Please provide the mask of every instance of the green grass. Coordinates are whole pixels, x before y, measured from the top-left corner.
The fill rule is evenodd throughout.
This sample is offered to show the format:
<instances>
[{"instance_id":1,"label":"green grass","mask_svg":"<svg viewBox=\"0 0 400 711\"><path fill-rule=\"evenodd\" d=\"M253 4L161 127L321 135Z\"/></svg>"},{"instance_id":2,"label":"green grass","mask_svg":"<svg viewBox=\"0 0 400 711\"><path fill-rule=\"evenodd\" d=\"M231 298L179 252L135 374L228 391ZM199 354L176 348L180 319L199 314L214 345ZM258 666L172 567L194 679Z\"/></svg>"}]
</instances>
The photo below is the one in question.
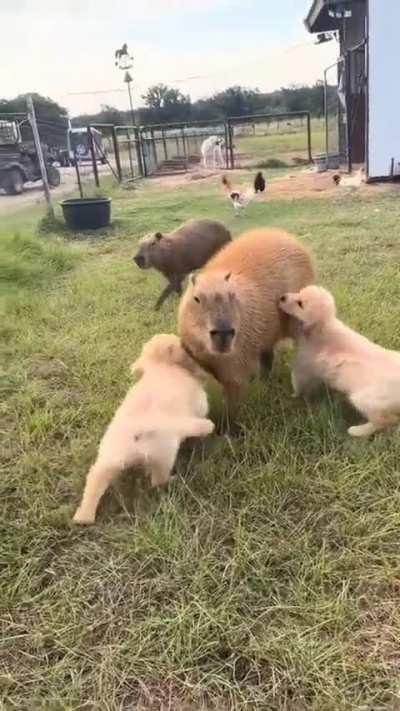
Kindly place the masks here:
<instances>
[{"instance_id":1,"label":"green grass","mask_svg":"<svg viewBox=\"0 0 400 711\"><path fill-rule=\"evenodd\" d=\"M240 135L241 127L236 128L238 134L234 136L235 154L235 167L248 167L252 166L269 167L268 162L277 160L287 165L294 165L300 161L308 161L306 121L302 126L297 120L290 128L283 124L278 127L274 124L255 124L255 135ZM325 132L323 120L312 119L312 151L314 155L323 151L325 147Z\"/></svg>"},{"instance_id":2,"label":"green grass","mask_svg":"<svg viewBox=\"0 0 400 711\"><path fill-rule=\"evenodd\" d=\"M400 443L397 434L383 434L367 442L354 442L345 429L358 418L340 397L323 395L310 405L290 399L289 352L279 355L269 384L253 384L241 415L245 436L238 440L213 436L180 459L177 477L165 492L149 492L141 482L125 478L103 498L95 528L75 529L70 522L102 432L129 383L128 368L149 335L175 328L177 302L172 299L158 315L151 308L163 282L157 274L137 271L131 261L137 239L149 229L170 229L188 217L212 216L224 220L235 232L256 225L279 225L296 233L314 252L320 280L335 292L340 314L355 327L389 347L400 349L399 311L400 209L397 193L378 194L370 199L338 192L335 201L311 200L253 203L242 221L235 218L216 181L174 190L156 188L151 182L133 191L113 190L114 228L107 233L71 241L54 234L38 235L32 229L34 213L26 213L0 229L1 263L6 265L0 293L3 309L4 370L1 385L1 625L0 708L22 711L130 711L169 709L176 711L260 709L286 711L359 711L398 708L400 623L399 574L400 489L399 480Z\"/></svg>"}]
</instances>

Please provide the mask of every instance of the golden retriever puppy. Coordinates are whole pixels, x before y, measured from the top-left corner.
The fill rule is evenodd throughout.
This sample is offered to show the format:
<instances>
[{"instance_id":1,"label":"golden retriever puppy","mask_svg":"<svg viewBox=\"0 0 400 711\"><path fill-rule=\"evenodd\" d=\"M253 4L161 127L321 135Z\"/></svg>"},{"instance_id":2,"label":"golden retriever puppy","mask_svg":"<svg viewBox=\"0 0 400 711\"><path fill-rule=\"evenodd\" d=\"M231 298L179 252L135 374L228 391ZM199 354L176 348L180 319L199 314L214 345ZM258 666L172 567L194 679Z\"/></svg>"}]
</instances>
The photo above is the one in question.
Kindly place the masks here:
<instances>
[{"instance_id":1,"label":"golden retriever puppy","mask_svg":"<svg viewBox=\"0 0 400 711\"><path fill-rule=\"evenodd\" d=\"M295 319L297 351L292 373L292 381L295 396L302 394L307 395L320 382L346 394L355 408L367 418L367 422L361 425L350 427L348 433L355 437L368 436L400 421L400 353L384 349L351 329L337 319L334 299L328 291L318 286L308 286L297 293L288 293L281 297L280 308Z\"/></svg>"},{"instance_id":2,"label":"golden retriever puppy","mask_svg":"<svg viewBox=\"0 0 400 711\"><path fill-rule=\"evenodd\" d=\"M152 487L167 485L181 443L185 438L206 436L213 431L214 425L206 416L208 412L207 396L201 383L204 373L183 348L178 336L161 334L154 337L145 345L139 358L131 367L132 372L140 374L141 378L128 392L109 425L100 443L97 459L88 474L81 504L75 514L74 521L80 524L94 524L97 507L100 499L110 484L125 470L134 466L144 467L150 473Z\"/></svg>"}]
</instances>

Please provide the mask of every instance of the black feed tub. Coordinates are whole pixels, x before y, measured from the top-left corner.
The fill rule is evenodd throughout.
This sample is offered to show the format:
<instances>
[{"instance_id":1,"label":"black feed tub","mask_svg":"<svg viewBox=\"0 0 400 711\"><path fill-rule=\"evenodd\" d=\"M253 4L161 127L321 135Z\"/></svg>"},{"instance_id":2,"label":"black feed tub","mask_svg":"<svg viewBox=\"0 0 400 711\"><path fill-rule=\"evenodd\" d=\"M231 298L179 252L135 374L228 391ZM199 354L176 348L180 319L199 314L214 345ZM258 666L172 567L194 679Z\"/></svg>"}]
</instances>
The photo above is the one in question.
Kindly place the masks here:
<instances>
[{"instance_id":1,"label":"black feed tub","mask_svg":"<svg viewBox=\"0 0 400 711\"><path fill-rule=\"evenodd\" d=\"M85 198L67 199L61 202L64 218L67 225L70 229L75 230L96 229L106 227L110 224L111 210L111 199L107 197L99 198Z\"/></svg>"}]
</instances>

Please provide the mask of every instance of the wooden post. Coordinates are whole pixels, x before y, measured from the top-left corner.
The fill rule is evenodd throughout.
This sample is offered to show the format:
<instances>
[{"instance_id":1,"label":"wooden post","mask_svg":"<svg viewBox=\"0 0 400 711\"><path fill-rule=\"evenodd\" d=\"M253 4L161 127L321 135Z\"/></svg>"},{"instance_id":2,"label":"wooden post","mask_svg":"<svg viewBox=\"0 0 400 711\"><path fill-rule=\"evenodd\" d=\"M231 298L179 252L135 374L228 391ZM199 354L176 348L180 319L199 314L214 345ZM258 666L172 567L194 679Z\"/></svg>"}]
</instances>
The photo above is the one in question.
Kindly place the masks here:
<instances>
[{"instance_id":1,"label":"wooden post","mask_svg":"<svg viewBox=\"0 0 400 711\"><path fill-rule=\"evenodd\" d=\"M91 126L88 126L87 129L88 142L92 160L92 164L94 175L96 187L100 187L99 178L97 164L93 135L91 130Z\"/></svg>"},{"instance_id":2,"label":"wooden post","mask_svg":"<svg viewBox=\"0 0 400 711\"><path fill-rule=\"evenodd\" d=\"M49 213L54 218L54 210L51 199L47 173L38 129L36 119L35 111L32 96L28 94L27 99L28 112L29 120L32 130L36 151L38 158L41 175L43 183L44 191Z\"/></svg>"}]
</instances>

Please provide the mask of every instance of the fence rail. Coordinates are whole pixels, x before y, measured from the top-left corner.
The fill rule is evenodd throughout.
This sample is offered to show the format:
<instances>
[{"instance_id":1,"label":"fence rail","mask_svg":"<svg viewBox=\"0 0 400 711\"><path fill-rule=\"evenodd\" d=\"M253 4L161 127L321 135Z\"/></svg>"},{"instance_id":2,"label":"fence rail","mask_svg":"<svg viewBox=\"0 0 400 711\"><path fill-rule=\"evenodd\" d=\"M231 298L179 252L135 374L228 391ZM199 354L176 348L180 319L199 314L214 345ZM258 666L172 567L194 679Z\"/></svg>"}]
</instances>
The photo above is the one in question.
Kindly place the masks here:
<instances>
[{"instance_id":1,"label":"fence rail","mask_svg":"<svg viewBox=\"0 0 400 711\"><path fill-rule=\"evenodd\" d=\"M110 172L118 182L131 181L156 174L184 172L196 169L202 158L201 149L204 140L214 135L222 138L222 165L217 166L223 169L269 167L307 163L312 161L311 139L311 119L309 111L255 114L216 120L184 121L143 126L125 125L115 125L107 123L93 123L82 129L70 129L65 118L54 123L38 118L38 131L51 140L50 152L63 168L76 162L82 169L86 165L91 168L97 187L104 173ZM31 126L25 119L26 115L21 114L21 130L25 141L30 139Z\"/></svg>"}]
</instances>

